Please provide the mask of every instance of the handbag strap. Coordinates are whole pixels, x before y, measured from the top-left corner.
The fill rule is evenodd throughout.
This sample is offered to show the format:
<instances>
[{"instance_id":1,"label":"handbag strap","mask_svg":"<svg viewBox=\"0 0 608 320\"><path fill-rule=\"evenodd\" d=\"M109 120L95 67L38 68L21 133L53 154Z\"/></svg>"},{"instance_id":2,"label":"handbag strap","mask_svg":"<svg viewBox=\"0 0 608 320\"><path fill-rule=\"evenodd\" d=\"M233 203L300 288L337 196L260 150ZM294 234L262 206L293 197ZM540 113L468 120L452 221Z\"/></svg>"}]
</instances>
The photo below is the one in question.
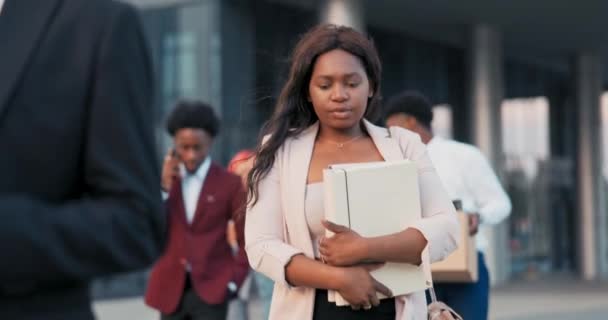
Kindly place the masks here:
<instances>
[{"instance_id":1,"label":"handbag strap","mask_svg":"<svg viewBox=\"0 0 608 320\"><path fill-rule=\"evenodd\" d=\"M428 289L431 302L428 306L428 312L430 320L440 319L439 317L443 311L447 311L451 313L455 320L463 320L461 316L457 313L450 307L443 302L437 300L436 294L431 280L431 285ZM393 134L393 127L389 127L387 130L390 138L394 139L398 146L404 159L406 158L404 151L398 139L396 134Z\"/></svg>"}]
</instances>

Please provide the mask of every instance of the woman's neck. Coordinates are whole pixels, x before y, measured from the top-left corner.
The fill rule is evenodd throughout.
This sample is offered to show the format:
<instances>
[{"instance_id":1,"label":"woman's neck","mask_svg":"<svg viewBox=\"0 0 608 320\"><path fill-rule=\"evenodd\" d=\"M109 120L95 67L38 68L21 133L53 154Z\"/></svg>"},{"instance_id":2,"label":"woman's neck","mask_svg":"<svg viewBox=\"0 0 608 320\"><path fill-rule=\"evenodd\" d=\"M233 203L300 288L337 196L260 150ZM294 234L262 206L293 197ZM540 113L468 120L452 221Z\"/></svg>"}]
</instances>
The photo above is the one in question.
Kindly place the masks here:
<instances>
[{"instance_id":1,"label":"woman's neck","mask_svg":"<svg viewBox=\"0 0 608 320\"><path fill-rule=\"evenodd\" d=\"M349 140L353 138L358 137L365 135L362 123L347 129L341 129L331 128L320 124L319 130L318 137L322 139L326 139L337 142Z\"/></svg>"}]
</instances>

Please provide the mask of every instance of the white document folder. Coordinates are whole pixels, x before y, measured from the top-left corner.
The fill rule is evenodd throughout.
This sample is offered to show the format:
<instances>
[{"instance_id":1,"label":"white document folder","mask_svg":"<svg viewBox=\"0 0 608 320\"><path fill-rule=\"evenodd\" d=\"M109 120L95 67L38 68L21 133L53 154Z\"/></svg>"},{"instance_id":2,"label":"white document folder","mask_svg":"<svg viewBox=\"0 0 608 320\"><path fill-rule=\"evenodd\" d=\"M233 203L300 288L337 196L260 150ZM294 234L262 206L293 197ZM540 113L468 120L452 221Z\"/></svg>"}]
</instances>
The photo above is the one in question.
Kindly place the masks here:
<instances>
[{"instance_id":1,"label":"white document folder","mask_svg":"<svg viewBox=\"0 0 608 320\"><path fill-rule=\"evenodd\" d=\"M327 220L351 228L362 236L369 237L381 236L396 233L404 230L421 218L420 198L419 194L417 170L415 163L408 160L400 161L332 165L324 171L324 202L325 216ZM424 290L432 285L428 252L424 250L421 266L404 263L387 263L379 269L371 272L374 278L385 285L397 296ZM329 292L328 300L340 306L349 304L336 292ZM327 231L327 236L332 236L331 232ZM380 293L379 298L384 298Z\"/></svg>"}]
</instances>

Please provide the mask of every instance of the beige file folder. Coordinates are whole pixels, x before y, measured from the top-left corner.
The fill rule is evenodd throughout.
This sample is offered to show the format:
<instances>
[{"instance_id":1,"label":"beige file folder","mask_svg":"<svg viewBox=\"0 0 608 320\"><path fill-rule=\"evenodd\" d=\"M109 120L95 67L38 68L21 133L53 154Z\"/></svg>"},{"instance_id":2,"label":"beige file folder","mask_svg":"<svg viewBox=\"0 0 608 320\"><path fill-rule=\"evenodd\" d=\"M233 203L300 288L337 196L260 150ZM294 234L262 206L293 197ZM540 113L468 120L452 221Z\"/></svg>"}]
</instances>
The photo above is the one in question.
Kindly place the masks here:
<instances>
[{"instance_id":1,"label":"beige file folder","mask_svg":"<svg viewBox=\"0 0 608 320\"><path fill-rule=\"evenodd\" d=\"M467 214L461 211L457 211L460 228L460 237L458 247L455 251L444 260L433 263L431 266L433 280L435 283L452 282L476 282L478 279L478 261L477 250L474 236L470 236Z\"/></svg>"},{"instance_id":2,"label":"beige file folder","mask_svg":"<svg viewBox=\"0 0 608 320\"><path fill-rule=\"evenodd\" d=\"M404 160L395 162L377 162L357 164L346 164L334 165L324 170L324 202L326 219L335 223L349 227L364 237L380 236L400 232L421 218L420 201L416 166L412 161ZM423 264L419 266L405 263L388 263L381 268L372 272L373 277L390 288L394 295L401 295L423 290L431 285L429 259L426 250L423 256ZM329 292L329 300L339 305L349 304L337 293ZM327 232L327 236L332 236L331 232Z\"/></svg>"}]
</instances>

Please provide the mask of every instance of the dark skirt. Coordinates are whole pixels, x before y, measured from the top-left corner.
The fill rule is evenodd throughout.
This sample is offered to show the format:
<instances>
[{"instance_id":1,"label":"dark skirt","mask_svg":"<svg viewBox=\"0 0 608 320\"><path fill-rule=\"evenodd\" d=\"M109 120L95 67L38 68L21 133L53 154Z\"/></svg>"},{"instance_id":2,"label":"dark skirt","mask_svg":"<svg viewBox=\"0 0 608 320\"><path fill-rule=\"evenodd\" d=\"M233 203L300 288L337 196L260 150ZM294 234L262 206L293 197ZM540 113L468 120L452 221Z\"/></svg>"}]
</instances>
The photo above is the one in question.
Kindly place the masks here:
<instances>
[{"instance_id":1,"label":"dark skirt","mask_svg":"<svg viewBox=\"0 0 608 320\"><path fill-rule=\"evenodd\" d=\"M349 306L339 307L332 303L328 302L327 290L316 290L314 307L313 320L360 320L367 320L371 319L378 320L395 320L396 317L395 302L394 298L382 299L380 305L367 310L362 309L355 311Z\"/></svg>"}]
</instances>

